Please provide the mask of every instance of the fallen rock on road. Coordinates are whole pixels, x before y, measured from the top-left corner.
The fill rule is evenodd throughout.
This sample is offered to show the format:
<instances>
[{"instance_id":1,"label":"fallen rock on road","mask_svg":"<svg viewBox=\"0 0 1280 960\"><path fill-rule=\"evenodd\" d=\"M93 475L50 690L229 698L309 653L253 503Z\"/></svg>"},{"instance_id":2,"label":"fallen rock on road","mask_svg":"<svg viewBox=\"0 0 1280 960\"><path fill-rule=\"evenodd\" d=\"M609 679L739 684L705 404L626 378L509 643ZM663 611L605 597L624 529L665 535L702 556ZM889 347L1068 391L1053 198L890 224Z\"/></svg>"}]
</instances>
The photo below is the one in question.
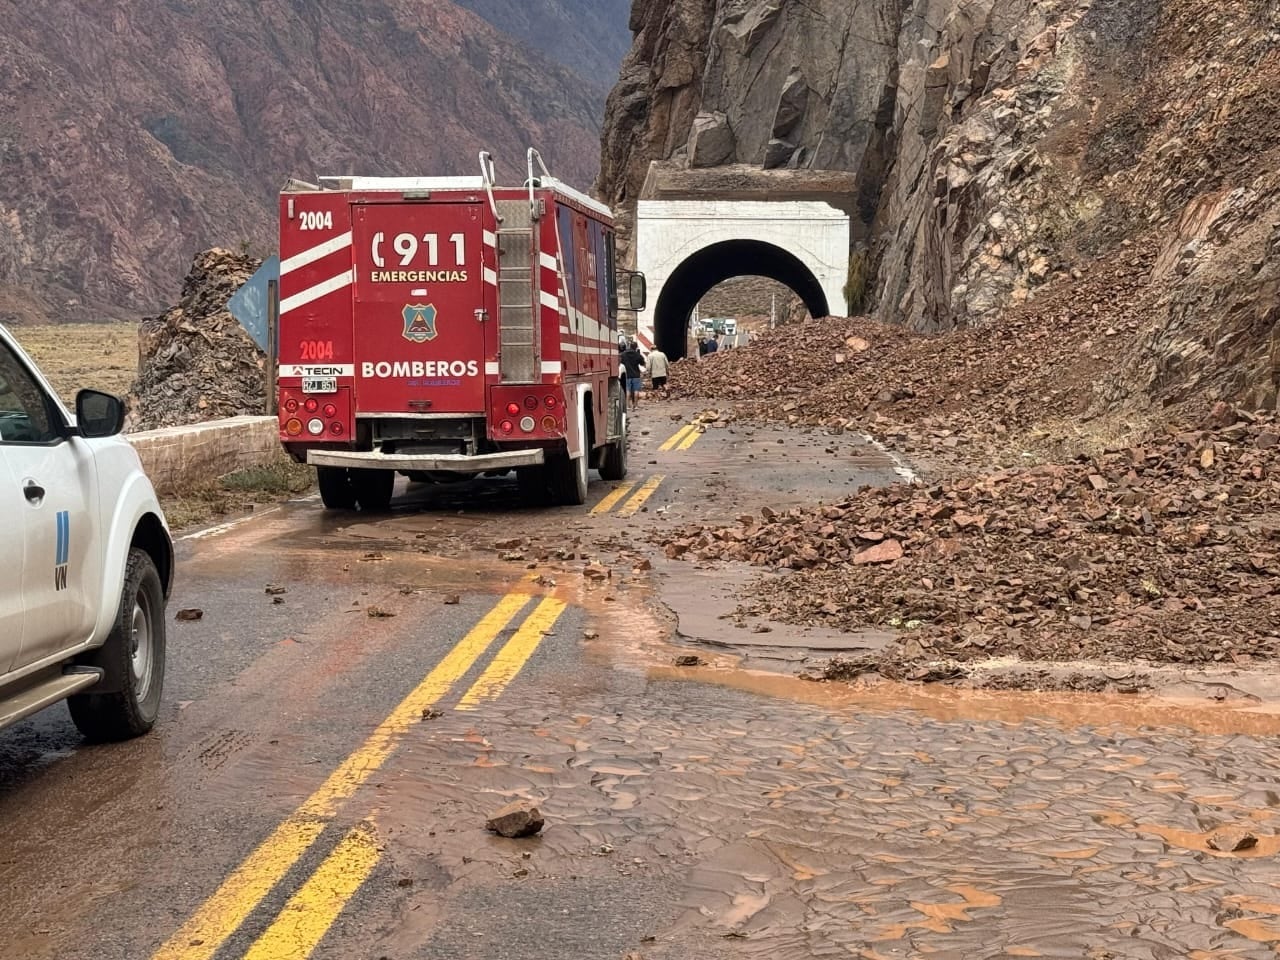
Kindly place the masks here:
<instances>
[{"instance_id":1,"label":"fallen rock on road","mask_svg":"<svg viewBox=\"0 0 1280 960\"><path fill-rule=\"evenodd\" d=\"M485 825L486 829L506 838L526 838L537 834L544 828L545 821L537 806L528 801L515 801L503 807L490 816Z\"/></svg>"},{"instance_id":2,"label":"fallen rock on road","mask_svg":"<svg viewBox=\"0 0 1280 960\"><path fill-rule=\"evenodd\" d=\"M1249 830L1238 827L1223 827L1213 832L1207 839L1207 846L1213 850L1226 853L1240 852L1252 849L1257 846L1258 840L1257 836Z\"/></svg>"}]
</instances>

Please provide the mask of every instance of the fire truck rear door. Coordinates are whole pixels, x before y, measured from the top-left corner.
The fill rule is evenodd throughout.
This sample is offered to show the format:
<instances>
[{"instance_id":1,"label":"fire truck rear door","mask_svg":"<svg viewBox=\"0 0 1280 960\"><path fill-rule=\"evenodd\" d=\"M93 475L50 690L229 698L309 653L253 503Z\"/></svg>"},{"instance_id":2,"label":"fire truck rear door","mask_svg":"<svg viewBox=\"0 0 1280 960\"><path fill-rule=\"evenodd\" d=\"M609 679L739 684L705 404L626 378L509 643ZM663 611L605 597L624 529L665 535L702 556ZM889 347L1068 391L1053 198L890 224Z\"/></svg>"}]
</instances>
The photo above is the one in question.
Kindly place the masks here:
<instances>
[{"instance_id":1,"label":"fire truck rear door","mask_svg":"<svg viewBox=\"0 0 1280 960\"><path fill-rule=\"evenodd\" d=\"M484 414L486 361L496 354L495 324L487 318L483 275L489 253L482 240L483 203L467 199L400 200L356 202L353 209L356 279L354 320L357 413L433 413Z\"/></svg>"}]
</instances>

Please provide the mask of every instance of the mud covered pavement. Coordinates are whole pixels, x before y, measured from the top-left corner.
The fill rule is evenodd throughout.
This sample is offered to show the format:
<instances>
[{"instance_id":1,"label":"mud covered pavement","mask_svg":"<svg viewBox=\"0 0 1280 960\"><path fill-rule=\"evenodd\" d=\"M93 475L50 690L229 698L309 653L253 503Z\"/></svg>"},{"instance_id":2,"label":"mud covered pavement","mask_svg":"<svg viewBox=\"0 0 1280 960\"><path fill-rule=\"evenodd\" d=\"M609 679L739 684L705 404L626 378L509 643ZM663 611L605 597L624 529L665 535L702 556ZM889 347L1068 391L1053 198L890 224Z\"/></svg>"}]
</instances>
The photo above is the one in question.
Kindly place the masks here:
<instances>
[{"instance_id":1,"label":"mud covered pavement","mask_svg":"<svg viewBox=\"0 0 1280 960\"><path fill-rule=\"evenodd\" d=\"M737 618L738 570L669 560L651 540L697 520L721 524L898 480L909 467L852 433L836 437L728 421L693 422L697 407L641 407L629 482L594 485L588 510L533 511L520 506L514 483L403 489L390 516L330 516L304 501L184 541L172 612L200 608L201 619L171 623L169 684L164 720L154 736L122 747L85 748L58 710L0 736L0 817L5 825L3 957L204 960L299 958L433 960L893 957L1264 958L1280 948L1280 801L1271 774L1280 760L1280 712L1267 700L992 692L880 681L855 685L801 680L834 654L874 650L893 639ZM486 821L513 800L536 804L546 824L535 837L504 839L485 829Z\"/></svg>"}]
</instances>

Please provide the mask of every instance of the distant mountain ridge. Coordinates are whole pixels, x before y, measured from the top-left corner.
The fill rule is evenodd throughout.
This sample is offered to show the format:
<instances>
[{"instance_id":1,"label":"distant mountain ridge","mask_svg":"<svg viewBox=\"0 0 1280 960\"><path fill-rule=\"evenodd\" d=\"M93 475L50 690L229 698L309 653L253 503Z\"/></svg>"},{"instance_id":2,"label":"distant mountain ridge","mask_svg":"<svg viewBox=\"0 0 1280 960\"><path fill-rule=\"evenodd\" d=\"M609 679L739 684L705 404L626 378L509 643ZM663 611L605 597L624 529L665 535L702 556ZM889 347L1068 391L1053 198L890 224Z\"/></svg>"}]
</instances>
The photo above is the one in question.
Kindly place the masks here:
<instances>
[{"instance_id":1,"label":"distant mountain ridge","mask_svg":"<svg viewBox=\"0 0 1280 960\"><path fill-rule=\"evenodd\" d=\"M625 14L614 24L603 12L619 1L533 0L506 18L498 3L406 0L101 0L92 4L61 0L32 5L0 0L0 322L136 316L173 300L194 251L215 245L266 253L275 245L275 193L286 177L338 173L470 173L480 148L494 151L501 176L518 177L525 147L536 143L557 175L586 188L597 170L604 97L629 38ZM539 51L557 35L573 46L568 67Z\"/></svg>"}]
</instances>

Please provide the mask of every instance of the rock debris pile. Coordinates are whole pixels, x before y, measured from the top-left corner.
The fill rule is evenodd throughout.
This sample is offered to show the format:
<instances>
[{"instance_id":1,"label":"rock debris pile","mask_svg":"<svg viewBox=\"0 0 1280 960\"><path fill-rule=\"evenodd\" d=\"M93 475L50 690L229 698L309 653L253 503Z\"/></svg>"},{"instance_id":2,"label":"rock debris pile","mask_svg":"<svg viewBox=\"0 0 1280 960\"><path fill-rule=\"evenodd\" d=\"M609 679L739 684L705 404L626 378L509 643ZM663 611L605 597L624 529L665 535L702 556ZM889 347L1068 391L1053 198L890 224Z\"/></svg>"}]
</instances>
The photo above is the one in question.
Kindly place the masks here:
<instances>
[{"instance_id":1,"label":"rock debris pile","mask_svg":"<svg viewBox=\"0 0 1280 960\"><path fill-rule=\"evenodd\" d=\"M983 464L1018 458L1040 423L1088 422L1099 405L1093 391L1103 375L1137 338L1150 304L1143 275L1149 268L1151 254L1134 251L1080 272L1079 279L1047 286L1035 301L1010 312L990 326L927 336L862 318L827 318L778 328L746 348L716 353L700 362L681 361L667 390L677 399L731 400L740 417L841 430L867 428L901 452Z\"/></svg>"},{"instance_id":2,"label":"rock debris pile","mask_svg":"<svg viewBox=\"0 0 1280 960\"><path fill-rule=\"evenodd\" d=\"M1239 663L1280 655L1280 424L1274 414L1237 411L1220 402L1202 425L1139 446L1111 449L1093 457L956 478L936 485L867 488L843 502L742 517L735 527L688 527L666 541L666 555L695 561L732 560L803 571L800 576L764 579L742 613L793 623L853 629L876 626L902 627L900 646L909 655L967 660L1014 654L1026 659L1135 658L1187 663Z\"/></svg>"},{"instance_id":3,"label":"rock debris pile","mask_svg":"<svg viewBox=\"0 0 1280 960\"><path fill-rule=\"evenodd\" d=\"M216 248L198 254L185 280L179 304L159 316L142 320L139 337L139 372L130 395L130 430L144 430L264 412L264 356L226 308L228 300L260 267L259 259Z\"/></svg>"}]
</instances>

